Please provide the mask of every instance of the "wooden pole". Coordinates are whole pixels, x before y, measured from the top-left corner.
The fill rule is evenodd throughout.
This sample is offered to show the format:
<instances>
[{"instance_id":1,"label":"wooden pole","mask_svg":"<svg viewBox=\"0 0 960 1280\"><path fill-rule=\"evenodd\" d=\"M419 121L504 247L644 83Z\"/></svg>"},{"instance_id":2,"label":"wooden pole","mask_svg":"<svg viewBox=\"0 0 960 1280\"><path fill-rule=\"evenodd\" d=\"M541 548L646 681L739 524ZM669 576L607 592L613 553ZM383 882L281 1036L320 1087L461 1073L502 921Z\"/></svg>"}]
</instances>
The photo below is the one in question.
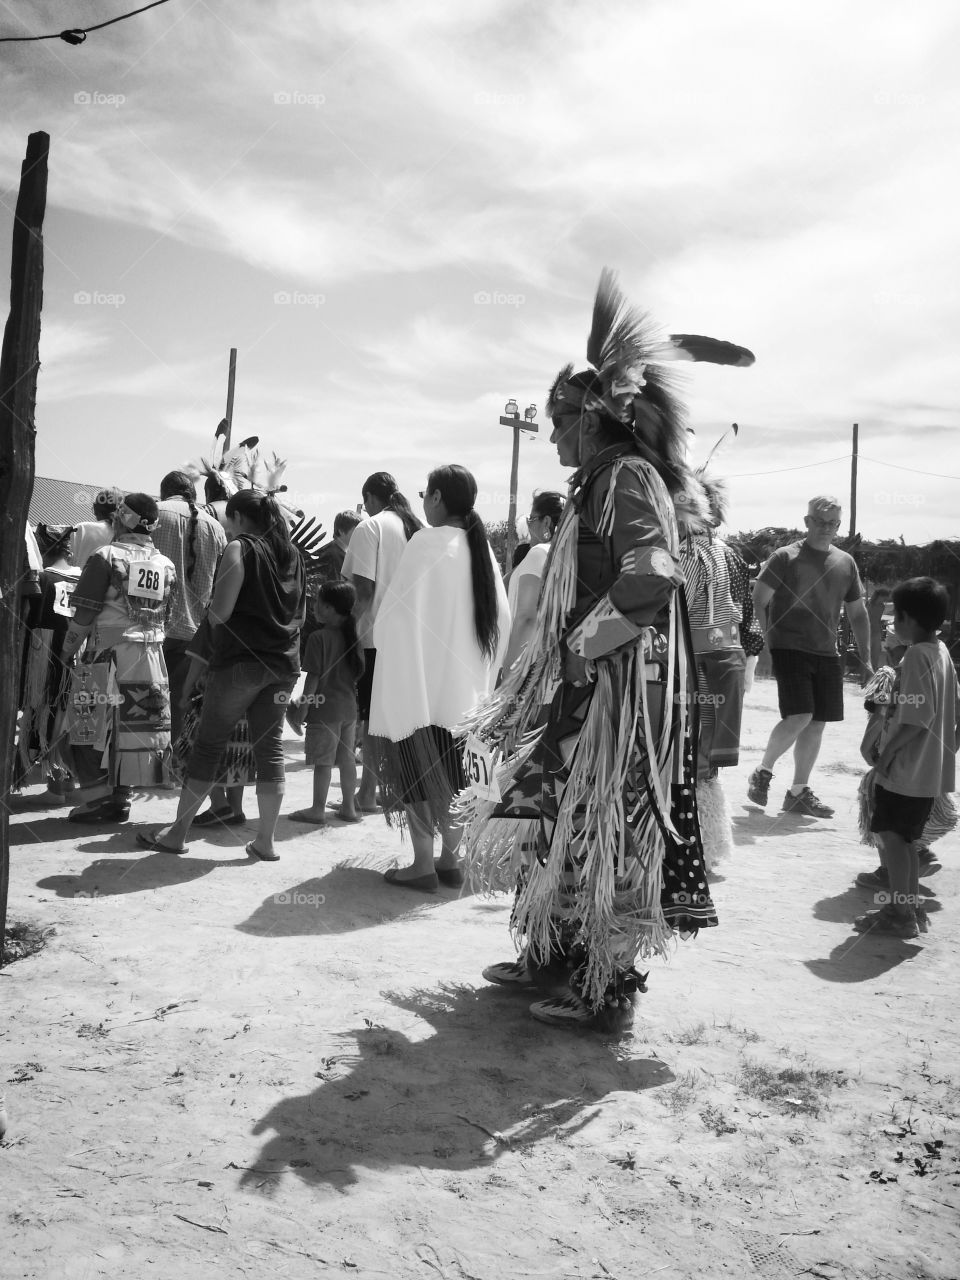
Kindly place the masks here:
<instances>
[{"instance_id":1,"label":"wooden pole","mask_svg":"<svg viewBox=\"0 0 960 1280\"><path fill-rule=\"evenodd\" d=\"M857 506L857 483L858 461L858 424L854 422L852 440L851 476L850 521L850 537L854 538L856 534Z\"/></svg>"},{"instance_id":2,"label":"wooden pole","mask_svg":"<svg viewBox=\"0 0 960 1280\"><path fill-rule=\"evenodd\" d=\"M235 389L237 349L231 347L229 357L227 398L225 419L227 424L223 452L226 453L230 448Z\"/></svg>"},{"instance_id":3,"label":"wooden pole","mask_svg":"<svg viewBox=\"0 0 960 1280\"><path fill-rule=\"evenodd\" d=\"M5 936L9 872L9 801L15 756L14 741L18 706L22 648L20 589L24 569L25 531L34 478L35 458L35 411L43 280L43 253L42 230L46 201L49 134L39 132L29 135L21 175L12 240L10 307L0 353L0 957Z\"/></svg>"},{"instance_id":4,"label":"wooden pole","mask_svg":"<svg viewBox=\"0 0 960 1280\"><path fill-rule=\"evenodd\" d=\"M517 544L517 534L516 523L520 428L519 419L513 425L512 459L511 464L506 555L506 573L511 571L513 555Z\"/></svg>"}]
</instances>

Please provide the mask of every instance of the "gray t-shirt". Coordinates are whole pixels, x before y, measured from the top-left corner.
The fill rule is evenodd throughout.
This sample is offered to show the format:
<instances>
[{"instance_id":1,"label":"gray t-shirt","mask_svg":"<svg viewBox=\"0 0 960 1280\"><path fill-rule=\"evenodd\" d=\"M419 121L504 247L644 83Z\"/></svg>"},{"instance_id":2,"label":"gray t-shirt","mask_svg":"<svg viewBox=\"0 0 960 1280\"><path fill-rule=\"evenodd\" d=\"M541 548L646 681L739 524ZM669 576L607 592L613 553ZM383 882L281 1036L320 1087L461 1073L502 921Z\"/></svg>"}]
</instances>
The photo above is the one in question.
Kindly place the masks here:
<instances>
[{"instance_id":1,"label":"gray t-shirt","mask_svg":"<svg viewBox=\"0 0 960 1280\"><path fill-rule=\"evenodd\" d=\"M774 591L768 611L767 645L771 649L789 649L824 655L837 656L837 629L842 605L862 598L863 590L856 564L851 555L832 546L826 551L815 550L803 540L775 550L763 568L757 580Z\"/></svg>"}]
</instances>

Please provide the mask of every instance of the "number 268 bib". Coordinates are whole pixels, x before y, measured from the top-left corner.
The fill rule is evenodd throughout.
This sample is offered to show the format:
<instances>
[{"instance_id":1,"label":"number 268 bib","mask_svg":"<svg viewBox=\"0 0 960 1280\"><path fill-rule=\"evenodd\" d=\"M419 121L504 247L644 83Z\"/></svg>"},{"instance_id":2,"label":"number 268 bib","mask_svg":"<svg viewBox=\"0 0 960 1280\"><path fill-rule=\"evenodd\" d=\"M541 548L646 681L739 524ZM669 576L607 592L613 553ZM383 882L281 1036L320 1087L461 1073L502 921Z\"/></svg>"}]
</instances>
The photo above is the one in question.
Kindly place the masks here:
<instances>
[{"instance_id":1,"label":"number 268 bib","mask_svg":"<svg viewBox=\"0 0 960 1280\"><path fill-rule=\"evenodd\" d=\"M128 594L136 599L157 602L162 601L165 593L165 580L164 561L160 559L130 561Z\"/></svg>"}]
</instances>

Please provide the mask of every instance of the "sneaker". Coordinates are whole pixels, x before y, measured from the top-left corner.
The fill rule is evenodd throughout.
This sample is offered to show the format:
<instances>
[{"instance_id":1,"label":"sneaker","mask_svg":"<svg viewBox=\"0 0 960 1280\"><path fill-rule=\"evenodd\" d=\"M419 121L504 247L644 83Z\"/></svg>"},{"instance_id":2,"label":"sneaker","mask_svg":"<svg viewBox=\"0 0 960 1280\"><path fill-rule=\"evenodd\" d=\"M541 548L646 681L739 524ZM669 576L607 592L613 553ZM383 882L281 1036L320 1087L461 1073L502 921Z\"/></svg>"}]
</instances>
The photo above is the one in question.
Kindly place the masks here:
<instances>
[{"instance_id":1,"label":"sneaker","mask_svg":"<svg viewBox=\"0 0 960 1280\"><path fill-rule=\"evenodd\" d=\"M769 785L773 776L772 772L760 766L749 777L747 794L749 800L764 808L768 801Z\"/></svg>"},{"instance_id":2,"label":"sneaker","mask_svg":"<svg viewBox=\"0 0 960 1280\"><path fill-rule=\"evenodd\" d=\"M875 871L859 873L856 877L855 883L859 886L875 890L889 889L889 877L886 868L881 865Z\"/></svg>"},{"instance_id":3,"label":"sneaker","mask_svg":"<svg viewBox=\"0 0 960 1280\"><path fill-rule=\"evenodd\" d=\"M809 787L805 787L799 795L794 795L790 790L786 793L782 807L783 811L798 813L808 816L823 818L830 818L834 816L834 810L821 802Z\"/></svg>"},{"instance_id":4,"label":"sneaker","mask_svg":"<svg viewBox=\"0 0 960 1280\"><path fill-rule=\"evenodd\" d=\"M550 1025L559 1026L588 1028L595 1025L595 1015L588 1005L578 997L571 993L561 997L554 997L536 1002L530 1006L530 1012L534 1019Z\"/></svg>"},{"instance_id":5,"label":"sneaker","mask_svg":"<svg viewBox=\"0 0 960 1280\"><path fill-rule=\"evenodd\" d=\"M859 917L853 923L854 930L860 933L872 933L910 940L919 937L920 931L916 912L909 908L901 912L888 903L878 910Z\"/></svg>"},{"instance_id":6,"label":"sneaker","mask_svg":"<svg viewBox=\"0 0 960 1280\"><path fill-rule=\"evenodd\" d=\"M529 975L525 959L520 958L515 961L497 963L484 968L482 975L485 980L500 985L518 988L528 988L535 985Z\"/></svg>"}]
</instances>

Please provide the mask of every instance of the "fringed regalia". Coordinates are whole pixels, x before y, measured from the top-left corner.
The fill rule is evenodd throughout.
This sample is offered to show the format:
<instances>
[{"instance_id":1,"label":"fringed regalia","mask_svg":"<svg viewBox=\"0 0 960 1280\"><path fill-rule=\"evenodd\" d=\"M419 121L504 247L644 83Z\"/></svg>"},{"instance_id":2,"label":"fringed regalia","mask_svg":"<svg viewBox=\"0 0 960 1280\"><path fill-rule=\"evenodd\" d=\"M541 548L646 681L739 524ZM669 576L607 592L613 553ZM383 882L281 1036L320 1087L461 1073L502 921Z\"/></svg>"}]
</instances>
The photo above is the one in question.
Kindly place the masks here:
<instances>
[{"instance_id":1,"label":"fringed regalia","mask_svg":"<svg viewBox=\"0 0 960 1280\"><path fill-rule=\"evenodd\" d=\"M164 627L176 570L170 561L159 553L146 535L120 534L115 542L95 553L85 567L73 597L74 608L96 608L100 611L73 675L65 724L84 800L106 797L117 787L157 786L169 780L170 736L169 686L162 648ZM145 588L153 595L137 595L137 566L144 569Z\"/></svg>"},{"instance_id":2,"label":"fringed regalia","mask_svg":"<svg viewBox=\"0 0 960 1280\"><path fill-rule=\"evenodd\" d=\"M626 305L611 273L602 273L586 350L590 370L574 374L572 364L560 371L546 408L564 441L579 431L579 463L564 516L552 544L532 639L497 691L462 725L495 753L499 800L484 798L477 788L460 796L465 866L472 887L487 892L519 887L510 927L531 971L560 971L572 995L564 1010L534 1007L546 1021L581 1021L645 987L634 961L666 953L674 931L686 936L718 923L704 869L695 786L698 721L696 668L677 564L679 540L671 493L679 489L686 439L683 414L660 362L681 358L743 366L754 360L742 347L691 334L657 340L646 317ZM571 657L586 660L586 680Z\"/></svg>"},{"instance_id":3,"label":"fringed regalia","mask_svg":"<svg viewBox=\"0 0 960 1280\"><path fill-rule=\"evenodd\" d=\"M571 499L549 556L535 632L518 664L490 700L465 725L500 754L500 802L478 800L465 793L460 811L465 821L463 845L472 886L482 891L506 890L521 881L511 927L536 965L573 961L571 987L594 1008L636 981L634 959L664 953L674 928L687 935L717 922L704 873L694 788L696 675L684 628L674 560L679 544L669 494L654 468L626 445L605 451L573 479ZM582 687L563 682L564 643L580 634L593 658L596 679Z\"/></svg>"}]
</instances>

